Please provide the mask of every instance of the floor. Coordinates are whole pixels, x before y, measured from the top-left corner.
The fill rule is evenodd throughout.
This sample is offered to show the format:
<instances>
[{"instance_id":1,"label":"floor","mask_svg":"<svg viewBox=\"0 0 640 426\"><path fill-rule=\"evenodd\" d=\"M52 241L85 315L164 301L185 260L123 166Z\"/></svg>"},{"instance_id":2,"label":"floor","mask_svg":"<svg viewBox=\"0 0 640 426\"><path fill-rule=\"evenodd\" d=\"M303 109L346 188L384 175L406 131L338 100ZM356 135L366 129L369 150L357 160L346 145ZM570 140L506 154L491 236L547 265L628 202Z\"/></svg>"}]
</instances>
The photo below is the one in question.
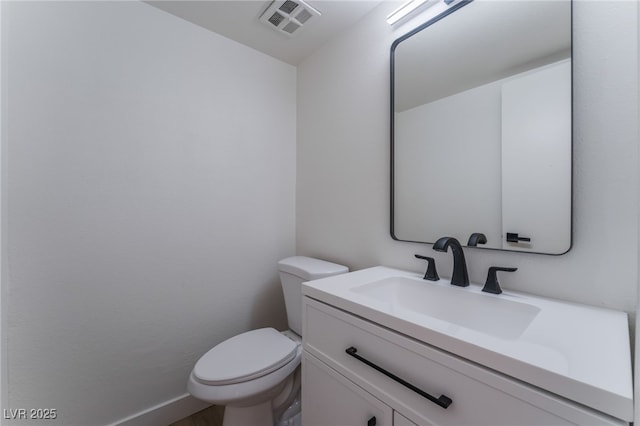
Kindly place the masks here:
<instances>
[{"instance_id":1,"label":"floor","mask_svg":"<svg viewBox=\"0 0 640 426\"><path fill-rule=\"evenodd\" d=\"M221 426L224 412L224 406L211 406L211 407L196 413L188 417L171 424L168 426Z\"/></svg>"}]
</instances>

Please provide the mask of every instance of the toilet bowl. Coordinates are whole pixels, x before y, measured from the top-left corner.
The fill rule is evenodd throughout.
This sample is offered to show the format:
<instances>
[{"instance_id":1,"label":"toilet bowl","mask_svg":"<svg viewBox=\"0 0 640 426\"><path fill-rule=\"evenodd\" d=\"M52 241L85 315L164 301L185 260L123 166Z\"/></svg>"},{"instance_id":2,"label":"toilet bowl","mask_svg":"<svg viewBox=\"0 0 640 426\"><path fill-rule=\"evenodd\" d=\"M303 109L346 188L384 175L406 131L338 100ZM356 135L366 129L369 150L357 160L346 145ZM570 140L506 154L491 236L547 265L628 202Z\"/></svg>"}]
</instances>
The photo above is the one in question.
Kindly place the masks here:
<instances>
[{"instance_id":1,"label":"toilet bowl","mask_svg":"<svg viewBox=\"0 0 640 426\"><path fill-rule=\"evenodd\" d=\"M196 398L226 407L222 426L273 426L275 419L286 410L300 392L300 363L302 352L301 325L301 311L302 299L301 286L303 282L347 272L348 267L308 257L296 256L279 261L279 268L290 330L280 332L272 328L264 328L248 331L230 338L215 346L199 359L191 372L188 382L188 391Z\"/></svg>"},{"instance_id":2,"label":"toilet bowl","mask_svg":"<svg viewBox=\"0 0 640 426\"><path fill-rule=\"evenodd\" d=\"M273 425L274 413L286 408L281 406L293 398L299 390L299 382L296 390L293 374L300 364L302 351L301 338L290 331L281 333L271 327L249 331L233 337L214 347L199 360L190 374L188 389L194 397L219 405L226 405L224 426L231 424L258 425ZM273 402L279 402L276 407Z\"/></svg>"}]
</instances>

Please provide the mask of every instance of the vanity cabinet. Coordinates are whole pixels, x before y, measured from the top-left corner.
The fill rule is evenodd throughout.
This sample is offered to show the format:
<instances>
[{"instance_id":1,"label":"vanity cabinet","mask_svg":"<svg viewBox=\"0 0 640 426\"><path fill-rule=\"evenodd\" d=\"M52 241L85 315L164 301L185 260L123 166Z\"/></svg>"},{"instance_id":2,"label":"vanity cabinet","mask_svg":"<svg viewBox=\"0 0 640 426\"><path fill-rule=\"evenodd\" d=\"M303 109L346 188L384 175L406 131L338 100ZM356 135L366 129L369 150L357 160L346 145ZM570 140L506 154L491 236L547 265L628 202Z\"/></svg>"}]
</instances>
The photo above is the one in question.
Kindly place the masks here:
<instances>
[{"instance_id":1,"label":"vanity cabinet","mask_svg":"<svg viewBox=\"0 0 640 426\"><path fill-rule=\"evenodd\" d=\"M307 426L320 425L325 426L366 425L375 416L374 425L457 425L624 425L622 421L456 356L306 296L303 305L304 326L303 385L302 400L303 424Z\"/></svg>"}]
</instances>

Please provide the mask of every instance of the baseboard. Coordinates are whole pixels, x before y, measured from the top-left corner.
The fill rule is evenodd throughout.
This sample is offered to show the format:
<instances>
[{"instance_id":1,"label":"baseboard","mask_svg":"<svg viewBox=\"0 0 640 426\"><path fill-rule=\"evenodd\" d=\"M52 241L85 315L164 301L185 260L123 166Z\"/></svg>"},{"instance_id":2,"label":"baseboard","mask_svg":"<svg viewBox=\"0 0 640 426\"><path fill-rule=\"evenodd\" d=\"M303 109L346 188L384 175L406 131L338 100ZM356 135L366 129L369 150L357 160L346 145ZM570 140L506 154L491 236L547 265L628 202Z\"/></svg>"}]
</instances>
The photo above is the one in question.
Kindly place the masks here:
<instances>
[{"instance_id":1,"label":"baseboard","mask_svg":"<svg viewBox=\"0 0 640 426\"><path fill-rule=\"evenodd\" d=\"M167 425L189 416L210 406L212 404L193 398L190 394L186 393L176 398L169 400L116 422L108 426L154 426Z\"/></svg>"}]
</instances>

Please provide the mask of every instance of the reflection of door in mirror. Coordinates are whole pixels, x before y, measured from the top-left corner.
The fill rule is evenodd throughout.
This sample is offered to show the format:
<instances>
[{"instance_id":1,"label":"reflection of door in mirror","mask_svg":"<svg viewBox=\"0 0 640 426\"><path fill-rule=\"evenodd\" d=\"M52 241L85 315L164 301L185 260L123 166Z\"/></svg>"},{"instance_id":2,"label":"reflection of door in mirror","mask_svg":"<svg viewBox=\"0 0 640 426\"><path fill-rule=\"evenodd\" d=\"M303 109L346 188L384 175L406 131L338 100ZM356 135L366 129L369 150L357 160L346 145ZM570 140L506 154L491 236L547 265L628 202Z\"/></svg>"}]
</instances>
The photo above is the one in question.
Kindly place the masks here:
<instances>
[{"instance_id":1,"label":"reflection of door in mirror","mask_svg":"<svg viewBox=\"0 0 640 426\"><path fill-rule=\"evenodd\" d=\"M446 234L465 242L474 231L487 235L487 248L554 254L565 253L571 246L571 7L570 1L478 1L466 4L458 10L396 41L392 49L393 136L392 191L392 235L399 240L431 242Z\"/></svg>"}]
</instances>

